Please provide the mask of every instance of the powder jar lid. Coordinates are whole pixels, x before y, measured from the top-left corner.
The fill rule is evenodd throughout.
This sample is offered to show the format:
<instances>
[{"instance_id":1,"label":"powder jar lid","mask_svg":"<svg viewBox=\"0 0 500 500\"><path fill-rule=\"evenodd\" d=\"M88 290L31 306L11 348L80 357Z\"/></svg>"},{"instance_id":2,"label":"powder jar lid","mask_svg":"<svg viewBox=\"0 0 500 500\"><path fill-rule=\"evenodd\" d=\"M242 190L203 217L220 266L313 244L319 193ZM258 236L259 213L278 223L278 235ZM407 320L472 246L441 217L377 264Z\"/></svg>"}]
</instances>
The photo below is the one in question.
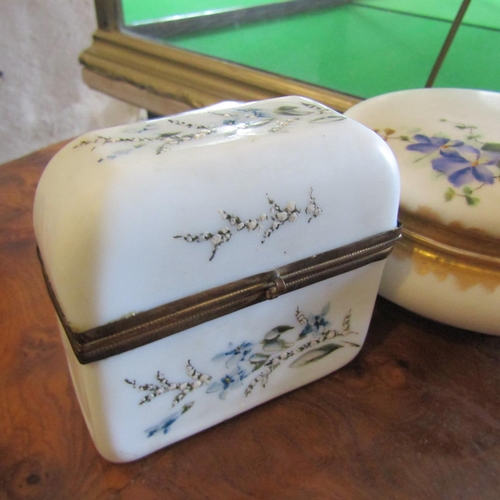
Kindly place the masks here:
<instances>
[{"instance_id":1,"label":"powder jar lid","mask_svg":"<svg viewBox=\"0 0 500 500\"><path fill-rule=\"evenodd\" d=\"M366 125L385 140L397 157L401 178L401 194L399 218L404 225L403 237L388 262L381 289L383 296L417 313L451 325L485 333L500 334L500 207L500 93L475 90L437 88L408 90L382 95L365 101L348 110L346 115Z\"/></svg>"}]
</instances>

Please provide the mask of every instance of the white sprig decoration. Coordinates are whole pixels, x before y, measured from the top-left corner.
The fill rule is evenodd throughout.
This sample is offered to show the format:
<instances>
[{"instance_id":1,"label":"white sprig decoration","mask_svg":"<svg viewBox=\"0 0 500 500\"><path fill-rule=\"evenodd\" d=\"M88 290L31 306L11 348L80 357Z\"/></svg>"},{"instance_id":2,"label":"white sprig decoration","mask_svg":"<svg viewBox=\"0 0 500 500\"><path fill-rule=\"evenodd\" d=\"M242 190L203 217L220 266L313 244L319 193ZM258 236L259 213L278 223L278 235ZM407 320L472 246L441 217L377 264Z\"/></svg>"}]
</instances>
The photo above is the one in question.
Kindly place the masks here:
<instances>
[{"instance_id":1,"label":"white sprig decoration","mask_svg":"<svg viewBox=\"0 0 500 500\"><path fill-rule=\"evenodd\" d=\"M168 392L176 391L178 393L174 398L172 402L172 407L184 399L189 393L205 384L208 384L212 378L210 375L204 374L196 370L188 359L186 366L186 372L192 381L182 382L171 382L162 374L158 371L156 375L157 384L139 384L134 380L125 379L126 383L138 390L150 392L139 401L139 405L150 402L157 397Z\"/></svg>"},{"instance_id":2,"label":"white sprig decoration","mask_svg":"<svg viewBox=\"0 0 500 500\"><path fill-rule=\"evenodd\" d=\"M297 207L295 201L289 201L283 209L274 199L268 197L268 201L270 206L269 210L270 214L263 213L256 217L245 220L238 215L229 213L221 209L218 211L222 218L230 224L230 227L224 227L215 232L206 232L195 235L189 233L185 235L177 235L173 238L182 239L188 243L209 241L212 245L212 251L209 261L212 261L221 245L228 242L234 234L245 229L249 232L257 230L264 230L262 243L283 225L287 223L291 223L297 220L301 213L301 209ZM317 205L316 200L312 195L312 187L309 191L309 202L304 212L310 216L308 222L317 217L322 213L322 209ZM267 228L262 227L266 222Z\"/></svg>"},{"instance_id":3,"label":"white sprig decoration","mask_svg":"<svg viewBox=\"0 0 500 500\"><path fill-rule=\"evenodd\" d=\"M307 214L311 216L307 222L311 222L312 219L317 217L322 213L322 209L317 205L315 197L311 196L313 191L311 187L309 194L310 198L310 202L308 206L306 207L305 212Z\"/></svg>"},{"instance_id":4,"label":"white sprig decoration","mask_svg":"<svg viewBox=\"0 0 500 500\"><path fill-rule=\"evenodd\" d=\"M294 201L289 201L285 208L281 208L274 200L268 197L268 201L271 207L270 208L271 215L269 218L272 222L270 227L264 232L264 239L270 237L273 232L278 230L280 227L288 222L292 222L296 221L300 214L301 210L297 208ZM264 240L261 241L264 243Z\"/></svg>"},{"instance_id":5,"label":"white sprig decoration","mask_svg":"<svg viewBox=\"0 0 500 500\"><path fill-rule=\"evenodd\" d=\"M228 242L233 234L229 228L224 227L215 233L207 232L196 235L186 234L188 235L177 235L173 238L180 238L184 239L187 243L196 242L200 242L209 241L212 245L212 253L209 259L211 261L214 257L219 247L224 243Z\"/></svg>"}]
</instances>

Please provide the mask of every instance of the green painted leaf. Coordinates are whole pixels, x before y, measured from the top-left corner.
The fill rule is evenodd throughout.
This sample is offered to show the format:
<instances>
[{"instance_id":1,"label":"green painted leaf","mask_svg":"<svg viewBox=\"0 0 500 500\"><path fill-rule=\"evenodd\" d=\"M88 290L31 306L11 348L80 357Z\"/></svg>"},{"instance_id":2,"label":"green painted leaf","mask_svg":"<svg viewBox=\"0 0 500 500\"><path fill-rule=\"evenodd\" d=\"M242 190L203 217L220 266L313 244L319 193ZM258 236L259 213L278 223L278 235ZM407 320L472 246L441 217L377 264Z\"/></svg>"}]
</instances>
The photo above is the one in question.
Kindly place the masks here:
<instances>
[{"instance_id":1,"label":"green painted leaf","mask_svg":"<svg viewBox=\"0 0 500 500\"><path fill-rule=\"evenodd\" d=\"M264 340L269 341L277 339L281 334L285 332L294 328L294 327L287 325L280 325L267 332L265 336L264 335Z\"/></svg>"},{"instance_id":2,"label":"green painted leaf","mask_svg":"<svg viewBox=\"0 0 500 500\"><path fill-rule=\"evenodd\" d=\"M272 353L282 351L287 349L293 346L293 342L289 342L285 340L279 338L275 338L271 340L265 339L261 341L262 349L266 352Z\"/></svg>"},{"instance_id":3,"label":"green painted leaf","mask_svg":"<svg viewBox=\"0 0 500 500\"><path fill-rule=\"evenodd\" d=\"M245 124L246 128L255 128L260 127L266 125L270 123L275 119L271 118L269 119L265 119L257 121L251 122Z\"/></svg>"},{"instance_id":4,"label":"green painted leaf","mask_svg":"<svg viewBox=\"0 0 500 500\"><path fill-rule=\"evenodd\" d=\"M466 196L466 200L468 205L471 206L475 206L479 204L480 200L479 198L470 196Z\"/></svg>"},{"instance_id":5,"label":"green painted leaf","mask_svg":"<svg viewBox=\"0 0 500 500\"><path fill-rule=\"evenodd\" d=\"M257 354L253 354L249 359L250 364L251 363L252 367L252 371L255 371L259 369L265 364L268 359L270 355L267 355L263 353L255 353Z\"/></svg>"},{"instance_id":6,"label":"green painted leaf","mask_svg":"<svg viewBox=\"0 0 500 500\"><path fill-rule=\"evenodd\" d=\"M303 354L292 363L291 363L290 367L297 368L319 360L325 357L343 346L336 344L330 344L326 345L313 349L312 349Z\"/></svg>"},{"instance_id":7,"label":"green painted leaf","mask_svg":"<svg viewBox=\"0 0 500 500\"><path fill-rule=\"evenodd\" d=\"M473 191L470 187L466 186L462 189L462 191L465 195L470 196L473 192Z\"/></svg>"},{"instance_id":8,"label":"green painted leaf","mask_svg":"<svg viewBox=\"0 0 500 500\"><path fill-rule=\"evenodd\" d=\"M327 116L322 116L311 120L310 122L312 123L316 122L316 123L320 122L323 123L339 121L346 119L344 116L332 115L325 115Z\"/></svg>"},{"instance_id":9,"label":"green painted leaf","mask_svg":"<svg viewBox=\"0 0 500 500\"><path fill-rule=\"evenodd\" d=\"M179 132L167 132L159 134L158 138L167 138L179 135L180 133L181 135L181 131L177 131Z\"/></svg>"},{"instance_id":10,"label":"green painted leaf","mask_svg":"<svg viewBox=\"0 0 500 500\"><path fill-rule=\"evenodd\" d=\"M450 201L455 197L456 193L450 186L445 192L444 196L446 201Z\"/></svg>"},{"instance_id":11,"label":"green painted leaf","mask_svg":"<svg viewBox=\"0 0 500 500\"><path fill-rule=\"evenodd\" d=\"M485 143L482 147L481 149L485 151L487 151L500 152L500 143Z\"/></svg>"},{"instance_id":12,"label":"green painted leaf","mask_svg":"<svg viewBox=\"0 0 500 500\"><path fill-rule=\"evenodd\" d=\"M347 341L343 341L344 344L347 345L358 348L362 347L360 346L362 345L353 342Z\"/></svg>"},{"instance_id":13,"label":"green painted leaf","mask_svg":"<svg viewBox=\"0 0 500 500\"><path fill-rule=\"evenodd\" d=\"M275 113L282 115L291 116L300 116L312 114L312 111L308 111L298 107L299 106L281 106L275 110Z\"/></svg>"},{"instance_id":14,"label":"green painted leaf","mask_svg":"<svg viewBox=\"0 0 500 500\"><path fill-rule=\"evenodd\" d=\"M323 308L321 312L321 315L324 316L330 311L330 302L328 302Z\"/></svg>"}]
</instances>

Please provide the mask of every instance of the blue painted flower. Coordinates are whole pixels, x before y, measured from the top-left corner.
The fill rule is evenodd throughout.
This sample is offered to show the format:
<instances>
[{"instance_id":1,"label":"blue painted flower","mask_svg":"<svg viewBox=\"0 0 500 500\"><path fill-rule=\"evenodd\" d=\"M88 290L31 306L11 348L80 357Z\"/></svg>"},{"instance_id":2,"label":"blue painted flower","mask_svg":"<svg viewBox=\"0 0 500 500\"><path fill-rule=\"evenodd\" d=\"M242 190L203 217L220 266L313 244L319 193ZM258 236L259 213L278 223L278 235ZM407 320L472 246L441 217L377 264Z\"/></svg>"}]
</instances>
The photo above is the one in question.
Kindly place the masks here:
<instances>
[{"instance_id":1,"label":"blue painted flower","mask_svg":"<svg viewBox=\"0 0 500 500\"><path fill-rule=\"evenodd\" d=\"M146 429L147 437L151 437L158 432L161 431L166 435L169 431L171 426L176 422L178 418L190 409L194 405L194 401L186 404L178 411L169 416L161 422L155 426Z\"/></svg>"},{"instance_id":2,"label":"blue painted flower","mask_svg":"<svg viewBox=\"0 0 500 500\"><path fill-rule=\"evenodd\" d=\"M481 151L471 146L464 145L457 149L445 150L440 150L440 157L431 161L433 169L447 175L449 182L458 187L471 182L478 181L482 183L493 184L495 176L490 169L492 167L499 168L495 165L500 161L500 152L485 151Z\"/></svg>"},{"instance_id":3,"label":"blue painted flower","mask_svg":"<svg viewBox=\"0 0 500 500\"><path fill-rule=\"evenodd\" d=\"M241 362L245 361L249 356L252 353L253 343L245 341L233 348L233 344L231 342L229 345L229 350L219 354L214 357L213 360L219 360L226 359L226 367L231 367L236 365Z\"/></svg>"},{"instance_id":4,"label":"blue painted flower","mask_svg":"<svg viewBox=\"0 0 500 500\"><path fill-rule=\"evenodd\" d=\"M242 385L242 380L247 377L247 373L238 366L229 373L226 374L218 381L213 382L207 389L207 393L211 393L218 392L220 399L225 399L228 390L232 390L237 388Z\"/></svg>"},{"instance_id":5,"label":"blue painted flower","mask_svg":"<svg viewBox=\"0 0 500 500\"><path fill-rule=\"evenodd\" d=\"M314 337L321 335L326 330L329 325L330 327L330 322L326 320L325 316L328 313L330 304L328 303L323 309L319 315L315 315L311 314L306 318L306 323L304 327L299 335L299 338L303 338L310 334Z\"/></svg>"},{"instance_id":6,"label":"blue painted flower","mask_svg":"<svg viewBox=\"0 0 500 500\"><path fill-rule=\"evenodd\" d=\"M406 146L406 149L410 151L416 151L422 153L427 154L449 148L456 148L462 146L464 143L461 141L455 140L451 141L450 139L442 137L438 137L434 136L430 137L422 134L417 134L412 137L417 142Z\"/></svg>"},{"instance_id":7,"label":"blue painted flower","mask_svg":"<svg viewBox=\"0 0 500 500\"><path fill-rule=\"evenodd\" d=\"M263 110L256 108L239 108L238 111L241 112L245 113L250 116L255 117L263 118L264 117L270 117Z\"/></svg>"}]
</instances>

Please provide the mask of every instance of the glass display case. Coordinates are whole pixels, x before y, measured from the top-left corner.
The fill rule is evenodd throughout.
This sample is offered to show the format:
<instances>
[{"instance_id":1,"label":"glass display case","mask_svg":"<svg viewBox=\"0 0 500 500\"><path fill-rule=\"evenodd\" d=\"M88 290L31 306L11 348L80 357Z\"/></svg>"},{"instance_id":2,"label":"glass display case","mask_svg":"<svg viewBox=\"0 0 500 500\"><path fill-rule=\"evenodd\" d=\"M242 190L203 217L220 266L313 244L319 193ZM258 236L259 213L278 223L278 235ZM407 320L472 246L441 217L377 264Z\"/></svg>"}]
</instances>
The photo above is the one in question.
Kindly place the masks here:
<instances>
[{"instance_id":1,"label":"glass display case","mask_svg":"<svg viewBox=\"0 0 500 500\"><path fill-rule=\"evenodd\" d=\"M299 94L316 99L340 111L344 111L359 100L392 91L429 86L475 88L500 91L500 67L494 60L500 52L500 0L422 0L418 2L411 0L187 0L181 4L167 0L96 0L99 27L92 46L81 55L85 79L90 86L160 114L214 103L223 100L252 100L294 94Z\"/></svg>"}]
</instances>

